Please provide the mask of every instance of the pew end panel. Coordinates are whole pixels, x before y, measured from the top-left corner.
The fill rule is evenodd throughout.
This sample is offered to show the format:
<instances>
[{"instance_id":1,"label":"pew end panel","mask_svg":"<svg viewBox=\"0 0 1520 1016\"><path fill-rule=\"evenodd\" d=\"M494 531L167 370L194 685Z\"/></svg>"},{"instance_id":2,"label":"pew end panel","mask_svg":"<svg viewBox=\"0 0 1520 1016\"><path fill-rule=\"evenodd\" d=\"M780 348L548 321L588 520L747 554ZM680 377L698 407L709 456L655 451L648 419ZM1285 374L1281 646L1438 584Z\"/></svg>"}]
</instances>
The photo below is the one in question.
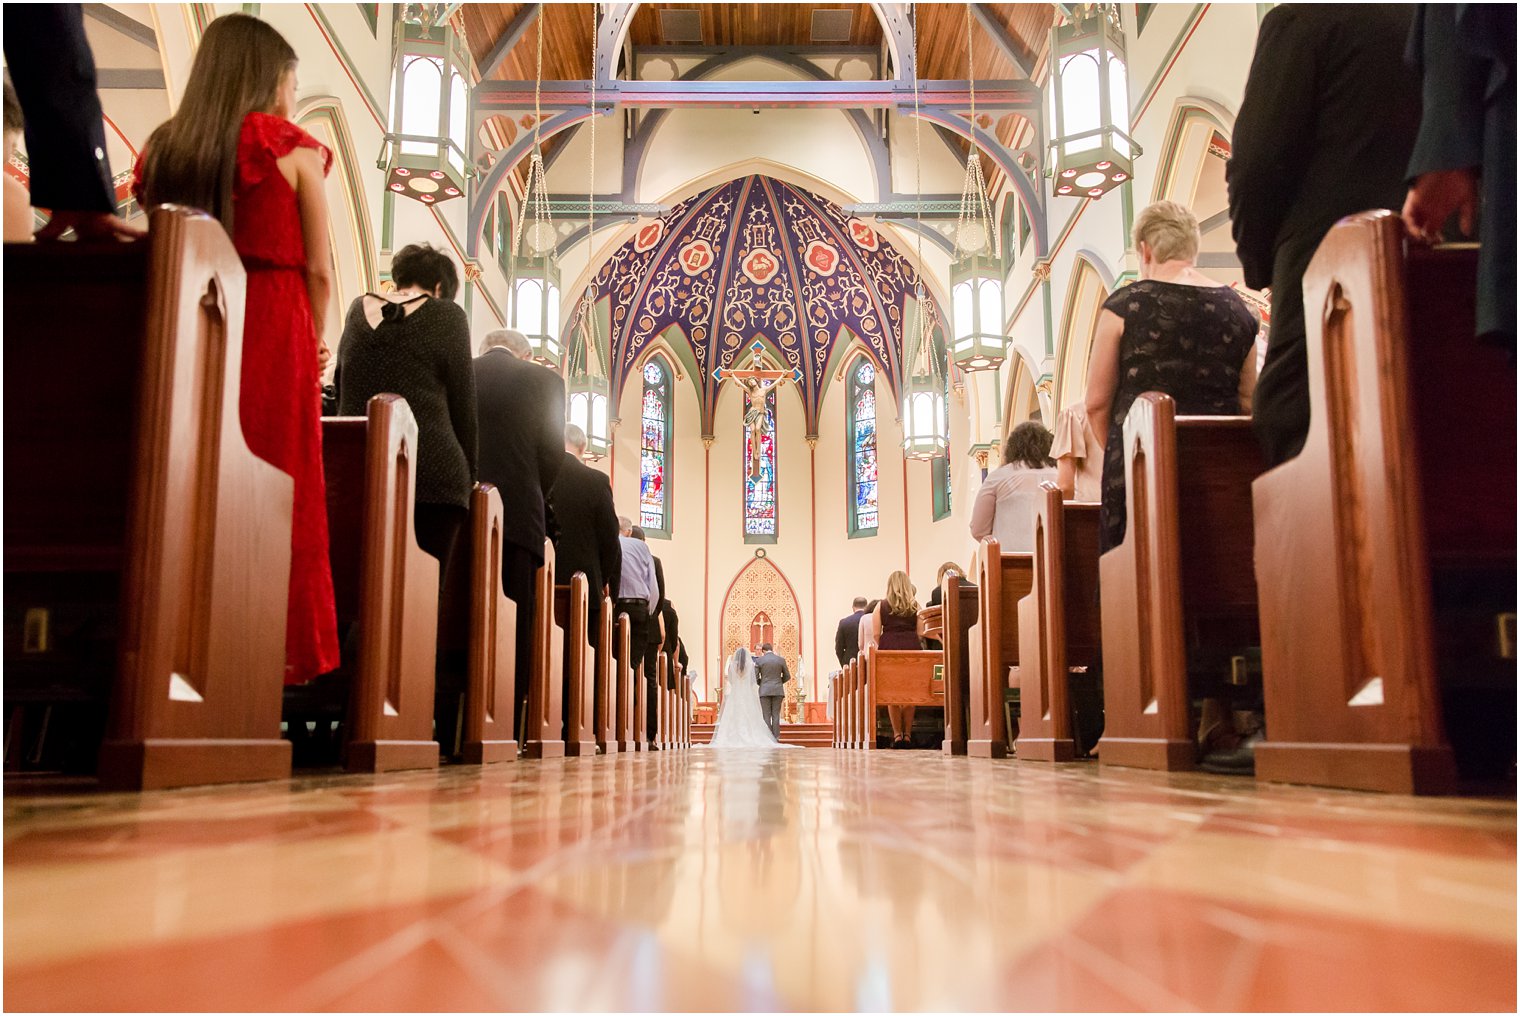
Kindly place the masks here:
<instances>
[{"instance_id":1,"label":"pew end panel","mask_svg":"<svg viewBox=\"0 0 1520 1016\"><path fill-rule=\"evenodd\" d=\"M1096 665L1099 655L1097 592L1098 504L1065 503L1058 487L1045 481L1036 508L1033 582L1030 593L1019 602L1020 678L1021 719L1015 749L1020 759L1059 762L1073 760L1077 750L1071 723L1070 667Z\"/></svg>"},{"instance_id":2,"label":"pew end panel","mask_svg":"<svg viewBox=\"0 0 1520 1016\"><path fill-rule=\"evenodd\" d=\"M440 564L417 545L414 530L416 422L406 402L398 396L383 393L369 400L366 418L330 418L323 421L324 469L341 479L328 483L329 531L350 530L350 538L330 542L336 593L340 565L353 568L349 555L357 554L357 567L344 578L345 595L357 594L358 653L350 691L350 736L344 750L344 764L350 771L375 772L437 767L440 749L433 735Z\"/></svg>"},{"instance_id":3,"label":"pew end panel","mask_svg":"<svg viewBox=\"0 0 1520 1016\"><path fill-rule=\"evenodd\" d=\"M1476 250L1411 247L1396 214L1372 211L1343 220L1327 234L1304 278L1311 417L1303 452L1259 478L1254 487L1268 737L1256 751L1258 779L1402 793L1445 793L1457 788L1459 773L1447 705L1468 692L1508 699L1502 714L1513 716L1514 663L1496 652L1496 615L1515 610L1515 367L1509 355L1475 341ZM1508 720L1492 736L1514 738ZM1450 402L1453 391L1463 392L1460 408Z\"/></svg>"},{"instance_id":4,"label":"pew end panel","mask_svg":"<svg viewBox=\"0 0 1520 1016\"><path fill-rule=\"evenodd\" d=\"M997 540L989 538L982 541L977 556L977 583L979 591L977 619L968 636L970 644L967 752L970 756L999 758L1007 756L1007 719L1004 709L1005 693L1010 684L1010 672L1019 665L1018 624L1018 601L1030 592L1033 582L1033 556L1029 554L1003 554Z\"/></svg>"},{"instance_id":5,"label":"pew end panel","mask_svg":"<svg viewBox=\"0 0 1520 1016\"><path fill-rule=\"evenodd\" d=\"M471 496L470 642L463 753L466 763L486 764L517 759L518 743L513 735L515 692L516 605L504 592L502 576L504 520L501 496L493 484L477 483Z\"/></svg>"},{"instance_id":6,"label":"pew end panel","mask_svg":"<svg viewBox=\"0 0 1520 1016\"><path fill-rule=\"evenodd\" d=\"M970 632L977 619L978 603L978 587L957 575L947 575L942 582L941 592L943 664L946 732L941 751L950 755L966 755L968 748L968 703L970 688L970 661L973 645Z\"/></svg>"},{"instance_id":7,"label":"pew end panel","mask_svg":"<svg viewBox=\"0 0 1520 1016\"><path fill-rule=\"evenodd\" d=\"M565 651L565 631L556 621L556 588L554 584L555 555L552 542L546 538L544 563L537 571L530 683L528 692L526 729L523 733L524 751L529 758L558 758L566 756L566 747L562 733L564 717L563 682Z\"/></svg>"},{"instance_id":8,"label":"pew end panel","mask_svg":"<svg viewBox=\"0 0 1520 1016\"><path fill-rule=\"evenodd\" d=\"M604 754L618 752L618 742L616 702L618 671L615 649L614 605L605 594L602 598L597 636L595 700L594 705L595 736Z\"/></svg>"},{"instance_id":9,"label":"pew end panel","mask_svg":"<svg viewBox=\"0 0 1520 1016\"><path fill-rule=\"evenodd\" d=\"M284 778L290 774L291 748L279 737L293 488L290 477L252 454L242 434L239 408L246 274L221 224L194 210L163 205L150 211L150 237L140 242L5 245L7 289L18 295L4 305L7 332L5 546L7 628L34 609L61 616L83 609L98 619L116 611L114 653L103 639L93 682L70 666L68 624L53 625L53 641L7 648L7 698L25 698L34 671L46 701L47 669L56 660L92 701L110 701L97 772L107 789L145 789Z\"/></svg>"},{"instance_id":10,"label":"pew end panel","mask_svg":"<svg viewBox=\"0 0 1520 1016\"><path fill-rule=\"evenodd\" d=\"M596 755L594 706L595 702L596 658L590 640L593 634L589 629L589 584L584 574L576 571L569 586L555 586L555 621L563 627L565 647L563 662L565 679L563 685L565 755L574 757Z\"/></svg>"},{"instance_id":11,"label":"pew end panel","mask_svg":"<svg viewBox=\"0 0 1520 1016\"><path fill-rule=\"evenodd\" d=\"M617 685L615 711L619 753L635 751L635 685L638 673L630 658L631 642L631 623L627 615L616 618L614 637L619 650L616 663Z\"/></svg>"},{"instance_id":12,"label":"pew end panel","mask_svg":"<svg viewBox=\"0 0 1520 1016\"><path fill-rule=\"evenodd\" d=\"M1170 770L1194 769L1198 752L1192 735L1189 646L1197 668L1257 641L1256 596L1250 568L1252 539L1250 483L1261 471L1260 453L1246 417L1177 417L1174 399L1149 391L1137 398L1124 424L1127 524L1123 541L1099 559L1105 714L1101 761L1106 764Z\"/></svg>"}]
</instances>

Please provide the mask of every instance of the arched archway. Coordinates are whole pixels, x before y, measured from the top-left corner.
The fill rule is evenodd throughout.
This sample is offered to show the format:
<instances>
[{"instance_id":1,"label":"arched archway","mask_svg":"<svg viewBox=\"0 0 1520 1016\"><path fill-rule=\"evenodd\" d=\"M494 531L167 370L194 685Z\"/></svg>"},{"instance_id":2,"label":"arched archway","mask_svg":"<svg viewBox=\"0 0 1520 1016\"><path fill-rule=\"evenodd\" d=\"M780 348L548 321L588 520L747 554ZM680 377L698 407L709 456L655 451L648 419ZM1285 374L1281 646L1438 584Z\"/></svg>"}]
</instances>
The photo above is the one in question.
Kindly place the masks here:
<instances>
[{"instance_id":1,"label":"arched archway","mask_svg":"<svg viewBox=\"0 0 1520 1016\"><path fill-rule=\"evenodd\" d=\"M1201 235L1198 268L1223 284L1243 282L1230 229L1225 170L1231 151L1234 118L1227 110L1208 100L1191 97L1180 98L1173 112L1159 164L1153 200L1172 200L1191 209L1199 222Z\"/></svg>"},{"instance_id":2,"label":"arched archway","mask_svg":"<svg viewBox=\"0 0 1520 1016\"><path fill-rule=\"evenodd\" d=\"M1057 412L1083 398L1091 349L1103 303L1110 291L1095 264L1088 257L1079 255L1075 263L1066 299L1056 375L1057 386L1052 404L1053 410Z\"/></svg>"},{"instance_id":3,"label":"arched archway","mask_svg":"<svg viewBox=\"0 0 1520 1016\"><path fill-rule=\"evenodd\" d=\"M720 623L719 659L725 662L740 645L752 649L755 621L762 616L770 623L775 651L785 659L795 674L802 644L800 612L792 586L781 571L766 557L757 555L738 572L725 594Z\"/></svg>"},{"instance_id":4,"label":"arched archway","mask_svg":"<svg viewBox=\"0 0 1520 1016\"><path fill-rule=\"evenodd\" d=\"M344 318L340 295L378 291L377 259L362 168L355 154L352 137L340 100L332 96L319 96L304 101L297 110L296 123L330 148L334 155L333 168L326 181L329 212L329 236L336 281L327 318L327 345L335 351Z\"/></svg>"}]
</instances>

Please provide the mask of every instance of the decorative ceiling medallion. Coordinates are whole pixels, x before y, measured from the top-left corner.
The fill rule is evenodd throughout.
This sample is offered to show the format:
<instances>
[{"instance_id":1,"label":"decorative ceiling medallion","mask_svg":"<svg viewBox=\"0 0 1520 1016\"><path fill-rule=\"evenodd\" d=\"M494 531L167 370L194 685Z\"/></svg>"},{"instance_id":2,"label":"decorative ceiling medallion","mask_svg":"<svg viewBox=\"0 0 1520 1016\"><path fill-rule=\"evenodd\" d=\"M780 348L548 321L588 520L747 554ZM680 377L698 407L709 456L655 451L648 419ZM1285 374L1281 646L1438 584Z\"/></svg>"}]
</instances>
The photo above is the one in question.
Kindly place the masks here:
<instances>
[{"instance_id":1,"label":"decorative ceiling medallion","mask_svg":"<svg viewBox=\"0 0 1520 1016\"><path fill-rule=\"evenodd\" d=\"M711 244L705 239L699 238L681 247L678 257L681 268L689 276L695 276L699 275L711 267L715 260L715 254Z\"/></svg>"},{"instance_id":2,"label":"decorative ceiling medallion","mask_svg":"<svg viewBox=\"0 0 1520 1016\"><path fill-rule=\"evenodd\" d=\"M663 220L655 220L638 231L635 237L634 248L638 253L645 253L652 249L663 239L665 231Z\"/></svg>"},{"instance_id":3,"label":"decorative ceiling medallion","mask_svg":"<svg viewBox=\"0 0 1520 1016\"><path fill-rule=\"evenodd\" d=\"M814 240L805 247L803 260L810 270L825 277L833 275L839 264L840 256L837 249L821 240Z\"/></svg>"},{"instance_id":4,"label":"decorative ceiling medallion","mask_svg":"<svg viewBox=\"0 0 1520 1016\"><path fill-rule=\"evenodd\" d=\"M770 251L762 248L754 250L743 259L741 266L744 275L757 286L764 286L776 276L781 267L779 258Z\"/></svg>"},{"instance_id":5,"label":"decorative ceiling medallion","mask_svg":"<svg viewBox=\"0 0 1520 1016\"><path fill-rule=\"evenodd\" d=\"M870 251L876 251L879 247L878 234L874 229L858 219L850 219L848 227L852 240L861 248Z\"/></svg>"}]
</instances>

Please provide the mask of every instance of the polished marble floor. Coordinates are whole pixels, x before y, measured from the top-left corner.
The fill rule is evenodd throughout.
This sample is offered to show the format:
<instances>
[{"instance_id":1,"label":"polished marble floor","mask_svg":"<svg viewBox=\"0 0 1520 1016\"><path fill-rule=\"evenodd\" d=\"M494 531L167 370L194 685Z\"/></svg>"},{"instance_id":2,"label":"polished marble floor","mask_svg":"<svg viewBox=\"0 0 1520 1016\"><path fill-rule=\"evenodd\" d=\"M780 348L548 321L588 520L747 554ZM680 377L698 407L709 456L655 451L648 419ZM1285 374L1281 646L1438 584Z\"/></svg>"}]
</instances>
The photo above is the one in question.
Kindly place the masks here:
<instances>
[{"instance_id":1,"label":"polished marble floor","mask_svg":"<svg viewBox=\"0 0 1520 1016\"><path fill-rule=\"evenodd\" d=\"M825 749L732 753L692 752L466 767L379 777L309 777L286 783L127 795L6 793L4 837L4 1002L7 1010L1464 1010L1516 1009L1516 809L1513 801L1408 798L1259 785L1245 779L942 757L930 752L843 753Z\"/></svg>"}]
</instances>

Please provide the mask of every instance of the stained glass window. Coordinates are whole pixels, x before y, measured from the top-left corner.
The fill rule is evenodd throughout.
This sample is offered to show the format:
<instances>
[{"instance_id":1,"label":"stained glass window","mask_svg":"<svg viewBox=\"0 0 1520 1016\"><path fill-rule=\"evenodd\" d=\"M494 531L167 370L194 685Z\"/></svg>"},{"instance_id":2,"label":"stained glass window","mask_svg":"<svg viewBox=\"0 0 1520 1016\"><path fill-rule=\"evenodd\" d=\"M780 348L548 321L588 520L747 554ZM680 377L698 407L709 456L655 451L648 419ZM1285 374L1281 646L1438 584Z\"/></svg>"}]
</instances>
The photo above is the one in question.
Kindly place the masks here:
<instances>
[{"instance_id":1,"label":"stained glass window","mask_svg":"<svg viewBox=\"0 0 1520 1016\"><path fill-rule=\"evenodd\" d=\"M851 373L848 391L848 446L849 460L847 468L851 490L850 535L873 535L878 528L878 466L876 438L875 368L868 360L861 359Z\"/></svg>"},{"instance_id":2,"label":"stained glass window","mask_svg":"<svg viewBox=\"0 0 1520 1016\"><path fill-rule=\"evenodd\" d=\"M669 507L670 503L669 472L671 421L671 391L668 371L658 359L651 359L644 368L641 419L641 441L640 525L646 532L669 536L671 531Z\"/></svg>"},{"instance_id":3,"label":"stained glass window","mask_svg":"<svg viewBox=\"0 0 1520 1016\"><path fill-rule=\"evenodd\" d=\"M763 541L777 537L776 393L773 389L765 395L765 426L745 429L743 472L745 482L745 538ZM759 468L757 475L752 475L753 440L759 430ZM741 411L747 412L749 407L746 400L741 405Z\"/></svg>"},{"instance_id":4,"label":"stained glass window","mask_svg":"<svg viewBox=\"0 0 1520 1016\"><path fill-rule=\"evenodd\" d=\"M938 521L948 516L952 509L952 491L949 453L946 453L932 460L934 521Z\"/></svg>"}]
</instances>

